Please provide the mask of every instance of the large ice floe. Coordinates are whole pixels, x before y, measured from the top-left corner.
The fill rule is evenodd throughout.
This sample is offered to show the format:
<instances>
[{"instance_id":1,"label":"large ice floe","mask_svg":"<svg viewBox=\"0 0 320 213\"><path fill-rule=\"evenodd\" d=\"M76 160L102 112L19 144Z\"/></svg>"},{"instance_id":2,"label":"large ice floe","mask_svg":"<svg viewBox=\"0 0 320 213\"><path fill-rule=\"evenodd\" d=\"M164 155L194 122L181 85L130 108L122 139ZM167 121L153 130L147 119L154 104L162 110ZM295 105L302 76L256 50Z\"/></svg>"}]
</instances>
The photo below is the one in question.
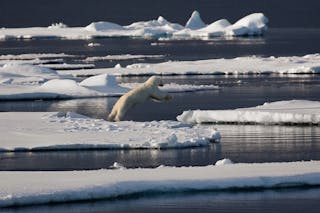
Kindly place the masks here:
<instances>
[{"instance_id":1,"label":"large ice floe","mask_svg":"<svg viewBox=\"0 0 320 213\"><path fill-rule=\"evenodd\" d=\"M13 69L20 73L18 76L12 76L12 73L8 74L3 72L4 77L0 81L0 100L23 100L46 99L61 99L97 97L120 96L129 91L129 88L122 87L117 84L115 76L104 74L87 78L79 83L74 80L63 78L64 76L56 75L55 71L49 69L36 66L26 65L17 65L24 71L17 69ZM25 76L28 69L24 69L29 67L31 71L37 75L39 71L41 76L35 75ZM42 74L43 70L48 72L48 74ZM21 78L21 73L24 73ZM0 71L0 78L1 76L1 69ZM54 71L52 73L48 71Z\"/></svg>"},{"instance_id":2,"label":"large ice floe","mask_svg":"<svg viewBox=\"0 0 320 213\"><path fill-rule=\"evenodd\" d=\"M83 201L103 199L119 199L131 196L131 198L141 196L147 192L149 196L167 193L196 192L209 191L248 190L253 189L257 190L270 189L275 189L311 186L320 186L320 161L308 161L306 162L274 163L248 164L240 163L215 166L195 167L183 167L179 168L162 166L155 169L125 169L125 168L109 170L77 171L23 172L25 171L17 172L4 171L0 172L0 207L69 202Z\"/></svg>"},{"instance_id":3,"label":"large ice floe","mask_svg":"<svg viewBox=\"0 0 320 213\"><path fill-rule=\"evenodd\" d=\"M52 25L48 27L11 28L0 28L0 39L21 39L44 38L84 39L89 39L97 37L174 37L182 38L189 37L194 37L199 38L217 36L237 36L262 35L267 28L268 19L261 13L254 13L244 17L232 25L227 20L222 19L208 25L203 22L198 12L194 11L185 26L167 21L164 17L160 16L155 20L135 22L127 26L123 26L106 21L94 22L85 27L69 27L61 23Z\"/></svg>"},{"instance_id":4,"label":"large ice floe","mask_svg":"<svg viewBox=\"0 0 320 213\"><path fill-rule=\"evenodd\" d=\"M177 116L177 120L188 123L247 123L270 124L303 124L320 125L320 102L316 101L298 100L291 100L289 101L280 101L268 103L259 106L248 108L242 108L231 110L194 110L184 111L181 115Z\"/></svg>"},{"instance_id":5,"label":"large ice floe","mask_svg":"<svg viewBox=\"0 0 320 213\"><path fill-rule=\"evenodd\" d=\"M0 68L0 100L25 100L48 99L62 99L81 98L104 97L114 97L122 95L140 84L133 83L129 84L118 84L115 76L106 74L97 75L85 79L80 82L70 79L70 76L59 75L56 71L46 68L30 65L6 65L2 68ZM206 90L216 90L220 87L212 85L181 85L172 83L160 88L165 91L174 93L181 92L190 92Z\"/></svg>"},{"instance_id":6,"label":"large ice floe","mask_svg":"<svg viewBox=\"0 0 320 213\"><path fill-rule=\"evenodd\" d=\"M139 149L170 148L181 148L207 146L212 142L217 142L220 138L219 132L211 126L202 127L198 125L194 126L175 121L163 121L141 122L128 121L118 122L110 122L100 119L95 119L74 113L70 112L66 113L58 112L2 112L0 115L1 122L7 125L0 125L0 133L6 134L1 140L0 151L13 151L66 150L97 149Z\"/></svg>"},{"instance_id":7,"label":"large ice floe","mask_svg":"<svg viewBox=\"0 0 320 213\"><path fill-rule=\"evenodd\" d=\"M250 56L244 57L240 57L229 59L224 58L192 61L170 61L159 63L137 63L129 65L125 67L118 66L113 68L92 69L88 70L85 69L81 70L71 70L63 72L77 76L95 75L105 73L120 76L166 75L228 75L269 74L316 74L320 73L320 54L317 53L301 56L273 57L275 56L267 57Z\"/></svg>"}]
</instances>

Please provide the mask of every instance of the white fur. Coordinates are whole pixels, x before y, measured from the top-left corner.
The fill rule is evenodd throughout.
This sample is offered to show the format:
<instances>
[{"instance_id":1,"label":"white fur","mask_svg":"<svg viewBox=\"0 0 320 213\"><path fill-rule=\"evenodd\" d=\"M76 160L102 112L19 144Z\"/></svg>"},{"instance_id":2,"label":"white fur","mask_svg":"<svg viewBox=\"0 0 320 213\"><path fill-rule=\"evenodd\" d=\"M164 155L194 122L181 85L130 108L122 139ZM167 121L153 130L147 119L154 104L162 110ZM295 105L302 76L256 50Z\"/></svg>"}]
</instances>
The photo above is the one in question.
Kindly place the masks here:
<instances>
[{"instance_id":1,"label":"white fur","mask_svg":"<svg viewBox=\"0 0 320 213\"><path fill-rule=\"evenodd\" d=\"M150 99L155 101L170 100L172 97L166 93L159 90L158 86L161 84L161 80L154 76L148 79L144 84L132 90L120 97L118 101L114 105L112 110L108 117L109 122L110 121L118 121L122 120L128 109L139 103L142 103Z\"/></svg>"}]
</instances>

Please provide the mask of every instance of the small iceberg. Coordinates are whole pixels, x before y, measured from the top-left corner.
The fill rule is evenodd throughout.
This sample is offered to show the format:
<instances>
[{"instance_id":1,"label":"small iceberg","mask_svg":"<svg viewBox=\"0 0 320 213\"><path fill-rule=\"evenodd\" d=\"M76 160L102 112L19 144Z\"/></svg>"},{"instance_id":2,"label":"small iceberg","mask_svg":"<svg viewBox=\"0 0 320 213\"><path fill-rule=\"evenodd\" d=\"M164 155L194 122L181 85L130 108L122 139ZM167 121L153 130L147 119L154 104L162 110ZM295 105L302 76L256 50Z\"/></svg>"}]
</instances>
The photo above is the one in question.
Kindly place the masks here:
<instances>
[{"instance_id":1,"label":"small iceberg","mask_svg":"<svg viewBox=\"0 0 320 213\"><path fill-rule=\"evenodd\" d=\"M189 19L186 24L185 27L193 30L197 30L201 28L204 28L206 25L202 20L198 11L194 11Z\"/></svg>"}]
</instances>

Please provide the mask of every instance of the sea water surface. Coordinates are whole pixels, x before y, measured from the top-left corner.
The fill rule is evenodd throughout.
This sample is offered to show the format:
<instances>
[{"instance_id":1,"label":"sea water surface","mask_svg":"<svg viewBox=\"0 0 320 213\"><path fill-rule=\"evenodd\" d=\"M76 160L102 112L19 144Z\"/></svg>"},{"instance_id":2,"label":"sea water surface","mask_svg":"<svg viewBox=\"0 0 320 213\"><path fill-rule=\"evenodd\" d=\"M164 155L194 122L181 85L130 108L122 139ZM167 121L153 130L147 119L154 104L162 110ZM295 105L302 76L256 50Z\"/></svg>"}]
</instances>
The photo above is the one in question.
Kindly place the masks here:
<instances>
[{"instance_id":1,"label":"sea water surface","mask_svg":"<svg viewBox=\"0 0 320 213\"><path fill-rule=\"evenodd\" d=\"M0 170L76 170L109 168L114 162L118 162L129 168L145 167L150 168L161 165L174 166L202 166L213 164L219 159L228 158L237 163L244 162L272 162L314 160L320 160L320 126L278 126L256 125L221 125L211 124L222 133L221 143L212 144L208 147L174 150L109 150L0 153ZM157 39L99 39L90 41L46 40L13 40L0 42L0 54L45 53L62 53L78 55L65 60L70 63L83 63L84 57L126 54L140 54L165 55L159 59L145 59L139 62L158 62L170 60L195 60L211 58L229 58L254 55L265 56L288 56L318 53L320 45L320 29L276 29L269 29L265 37L224 39L172 41L161 41ZM171 102L163 103L148 102L137 106L129 111L126 118L134 121L173 120L186 109L232 109L260 105L265 102L296 99L319 100L320 75L245 75L243 76L186 76L162 77L165 83L197 84L202 85L214 84L219 86L220 90L172 94L174 98ZM293 189L277 191L240 192L161 195L133 198L122 200L53 205L36 206L25 208L8 209L8 212L103 212L107 210L111 212L126 212L129 208L134 212L144 211L189 212L199 211L210 212L267 212L278 211L285 212L319 212L320 189ZM88 99L49 101L22 101L0 102L0 111L74 111L95 118L106 118L117 98L94 98ZM118 63L124 65L137 62L131 59L122 61L105 61L95 62L97 67L111 67ZM118 82L143 82L147 77L133 78L118 78ZM102 45L98 47L88 47L88 42L96 42Z\"/></svg>"}]
</instances>

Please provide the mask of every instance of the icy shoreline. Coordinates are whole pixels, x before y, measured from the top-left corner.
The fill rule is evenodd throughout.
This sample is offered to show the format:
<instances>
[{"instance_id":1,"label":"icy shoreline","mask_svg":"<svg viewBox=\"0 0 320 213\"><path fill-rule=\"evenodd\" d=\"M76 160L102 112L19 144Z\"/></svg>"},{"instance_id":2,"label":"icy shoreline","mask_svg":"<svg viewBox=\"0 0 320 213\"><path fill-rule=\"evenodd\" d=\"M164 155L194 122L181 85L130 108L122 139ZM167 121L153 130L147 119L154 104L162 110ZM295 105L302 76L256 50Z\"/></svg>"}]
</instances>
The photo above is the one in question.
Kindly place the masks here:
<instances>
[{"instance_id":1,"label":"icy shoreline","mask_svg":"<svg viewBox=\"0 0 320 213\"><path fill-rule=\"evenodd\" d=\"M320 161L307 161L305 162L275 163L245 164L229 164L216 166L196 167L159 167L155 169L129 169L121 168L113 170L108 170L49 172L0 172L0 177L2 181L0 183L0 207L4 207L28 205L96 200L101 199L118 199L125 198L129 196L138 196L147 193L153 194L166 193L213 191L230 190L271 189L275 189L299 187L316 187L320 185Z\"/></svg>"}]
</instances>

